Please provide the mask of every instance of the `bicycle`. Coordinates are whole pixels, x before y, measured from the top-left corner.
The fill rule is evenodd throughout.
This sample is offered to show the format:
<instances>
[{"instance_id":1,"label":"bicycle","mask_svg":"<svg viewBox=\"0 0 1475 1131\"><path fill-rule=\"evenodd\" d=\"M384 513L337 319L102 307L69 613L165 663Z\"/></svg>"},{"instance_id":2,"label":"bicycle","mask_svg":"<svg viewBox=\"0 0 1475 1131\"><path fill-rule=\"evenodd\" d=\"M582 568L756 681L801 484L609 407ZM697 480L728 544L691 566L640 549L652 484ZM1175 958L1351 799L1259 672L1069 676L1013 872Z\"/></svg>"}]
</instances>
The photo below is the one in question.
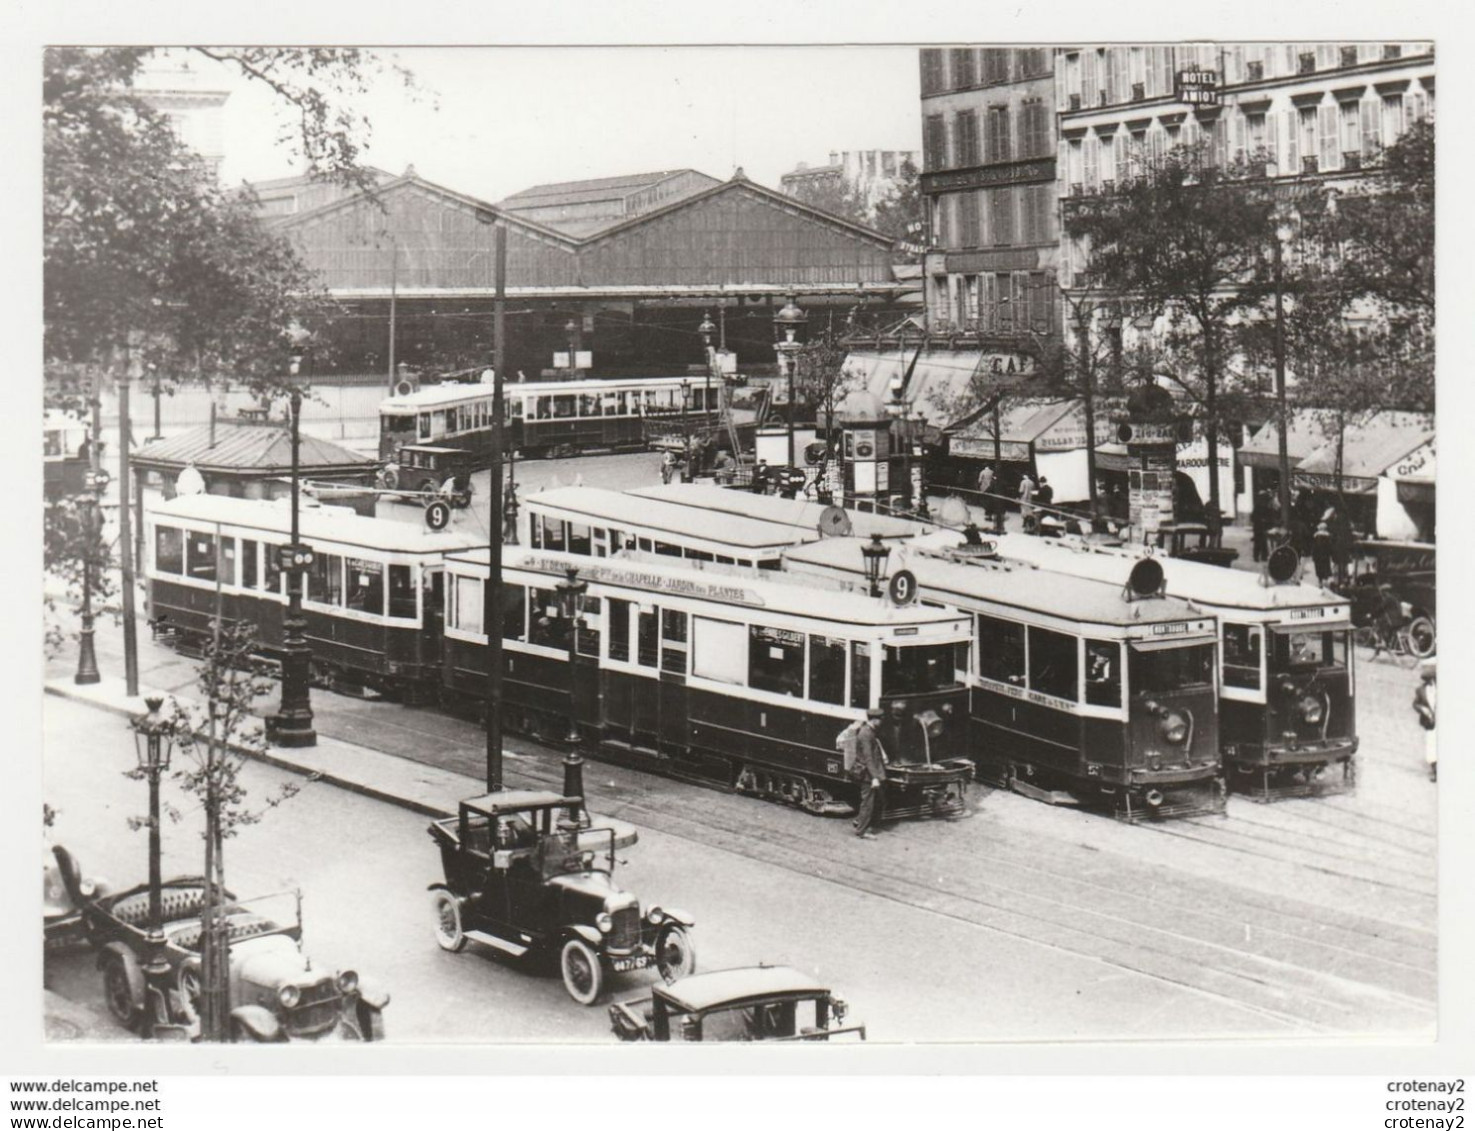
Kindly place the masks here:
<instances>
[{"instance_id":1,"label":"bicycle","mask_svg":"<svg viewBox=\"0 0 1475 1131\"><path fill-rule=\"evenodd\" d=\"M1419 618L1406 624L1395 626L1385 621L1378 621L1355 629L1353 639L1357 646L1372 649L1374 659L1380 652L1385 652L1405 667L1411 667L1418 663L1425 653L1420 651L1423 641L1416 628L1417 622L1427 618Z\"/></svg>"}]
</instances>

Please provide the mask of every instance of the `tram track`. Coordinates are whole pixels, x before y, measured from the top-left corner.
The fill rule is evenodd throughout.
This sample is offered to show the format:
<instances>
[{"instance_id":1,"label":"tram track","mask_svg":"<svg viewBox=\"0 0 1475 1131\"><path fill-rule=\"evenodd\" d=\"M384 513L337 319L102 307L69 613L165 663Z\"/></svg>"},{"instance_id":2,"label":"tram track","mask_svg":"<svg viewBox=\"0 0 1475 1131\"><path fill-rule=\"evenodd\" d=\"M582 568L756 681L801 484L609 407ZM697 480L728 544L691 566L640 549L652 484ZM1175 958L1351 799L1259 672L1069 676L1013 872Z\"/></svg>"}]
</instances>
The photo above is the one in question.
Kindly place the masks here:
<instances>
[{"instance_id":1,"label":"tram track","mask_svg":"<svg viewBox=\"0 0 1475 1131\"><path fill-rule=\"evenodd\" d=\"M707 785L680 786L661 778L659 789L648 787L639 771L609 769L620 778L638 775L612 791L601 791L601 807L612 814L674 836L717 847L1044 946L1076 954L1255 1009L1269 1020L1331 1032L1344 1029L1372 1005L1413 1027L1430 1022L1433 1011L1432 946L1380 922L1218 887L1210 909L1195 901L1192 878L1134 863L1134 874L1104 882L1070 852L1046 866L1037 843L990 844L992 865L1013 879L947 876L933 884L919 884L916 874L845 859L834 824L788 812L782 837L762 836L764 823L708 806L687 804L686 790L707 791ZM465 773L480 773L480 731L459 720L427 714L409 722L374 719L383 746L383 724L404 738L449 740L433 763L445 766L450 756ZM558 789L562 781L555 750L519 737L511 742L516 774L534 784ZM955 830L937 830L952 839Z\"/></svg>"}]
</instances>

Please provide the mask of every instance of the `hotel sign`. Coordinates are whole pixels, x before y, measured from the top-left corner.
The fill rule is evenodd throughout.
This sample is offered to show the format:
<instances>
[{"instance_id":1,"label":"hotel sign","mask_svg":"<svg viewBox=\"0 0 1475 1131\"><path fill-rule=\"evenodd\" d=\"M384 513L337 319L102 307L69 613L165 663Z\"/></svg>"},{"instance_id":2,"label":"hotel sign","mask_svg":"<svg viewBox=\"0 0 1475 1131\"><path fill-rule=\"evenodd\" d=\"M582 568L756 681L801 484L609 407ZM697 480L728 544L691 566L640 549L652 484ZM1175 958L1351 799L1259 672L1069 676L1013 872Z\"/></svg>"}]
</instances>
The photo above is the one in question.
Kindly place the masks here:
<instances>
[{"instance_id":1,"label":"hotel sign","mask_svg":"<svg viewBox=\"0 0 1475 1131\"><path fill-rule=\"evenodd\" d=\"M1176 73L1175 96L1177 101L1190 105L1218 106L1220 98L1218 73L1212 70L1187 70Z\"/></svg>"}]
</instances>

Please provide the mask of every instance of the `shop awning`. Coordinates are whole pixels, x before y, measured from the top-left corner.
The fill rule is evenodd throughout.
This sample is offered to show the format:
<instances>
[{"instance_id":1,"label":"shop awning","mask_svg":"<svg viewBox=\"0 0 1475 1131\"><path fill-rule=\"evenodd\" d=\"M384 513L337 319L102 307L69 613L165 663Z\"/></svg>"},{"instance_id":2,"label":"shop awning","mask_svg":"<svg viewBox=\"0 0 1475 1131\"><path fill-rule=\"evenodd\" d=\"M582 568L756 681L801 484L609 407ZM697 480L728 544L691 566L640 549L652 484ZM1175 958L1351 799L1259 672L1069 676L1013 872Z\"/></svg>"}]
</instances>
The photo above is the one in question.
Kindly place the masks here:
<instances>
[{"instance_id":1,"label":"shop awning","mask_svg":"<svg viewBox=\"0 0 1475 1131\"><path fill-rule=\"evenodd\" d=\"M1031 445L1079 407L1079 401L1071 399L1028 397L1007 397L1002 400L999 415L1001 458L1016 461L1028 461L1031 457ZM967 458L992 459L994 454L994 418L992 412L982 412L967 424L950 433L949 453Z\"/></svg>"},{"instance_id":2,"label":"shop awning","mask_svg":"<svg viewBox=\"0 0 1475 1131\"><path fill-rule=\"evenodd\" d=\"M1430 442L1435 436L1432 416L1420 413L1380 412L1345 429L1342 436L1340 470L1343 479L1355 483L1359 491L1375 489L1376 478L1393 469L1406 456ZM1296 480L1299 485L1303 477L1307 478L1306 486L1321 486L1320 480L1330 480L1333 490L1338 469L1338 444L1336 436L1325 437L1317 450L1299 462L1296 468Z\"/></svg>"},{"instance_id":3,"label":"shop awning","mask_svg":"<svg viewBox=\"0 0 1475 1131\"><path fill-rule=\"evenodd\" d=\"M1289 461L1293 469L1303 459L1312 454L1325 442L1326 437L1317 418L1309 412L1290 413L1287 437ZM1239 459L1242 466L1272 469L1279 467L1278 423L1272 420L1261 427L1239 451Z\"/></svg>"},{"instance_id":4,"label":"shop awning","mask_svg":"<svg viewBox=\"0 0 1475 1131\"><path fill-rule=\"evenodd\" d=\"M1141 464L1127 453L1124 445L1114 444L1097 445L1095 456L1095 466L1098 471L1129 472Z\"/></svg>"}]
</instances>

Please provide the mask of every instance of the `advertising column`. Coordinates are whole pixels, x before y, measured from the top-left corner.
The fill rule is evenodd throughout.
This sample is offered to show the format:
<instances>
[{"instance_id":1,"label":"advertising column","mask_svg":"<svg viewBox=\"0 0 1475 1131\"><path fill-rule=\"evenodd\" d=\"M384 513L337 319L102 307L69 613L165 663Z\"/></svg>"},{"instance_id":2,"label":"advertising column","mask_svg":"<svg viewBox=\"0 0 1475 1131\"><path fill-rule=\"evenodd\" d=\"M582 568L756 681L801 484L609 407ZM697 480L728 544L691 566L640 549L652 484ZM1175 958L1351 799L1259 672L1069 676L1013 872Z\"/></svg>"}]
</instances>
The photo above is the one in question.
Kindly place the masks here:
<instances>
[{"instance_id":1,"label":"advertising column","mask_svg":"<svg viewBox=\"0 0 1475 1131\"><path fill-rule=\"evenodd\" d=\"M1179 426L1173 423L1131 420L1118 427L1118 439L1127 445L1128 454L1133 464L1129 472L1129 521L1134 530L1141 533L1144 541L1150 541L1159 528L1174 522L1174 479Z\"/></svg>"}]
</instances>

